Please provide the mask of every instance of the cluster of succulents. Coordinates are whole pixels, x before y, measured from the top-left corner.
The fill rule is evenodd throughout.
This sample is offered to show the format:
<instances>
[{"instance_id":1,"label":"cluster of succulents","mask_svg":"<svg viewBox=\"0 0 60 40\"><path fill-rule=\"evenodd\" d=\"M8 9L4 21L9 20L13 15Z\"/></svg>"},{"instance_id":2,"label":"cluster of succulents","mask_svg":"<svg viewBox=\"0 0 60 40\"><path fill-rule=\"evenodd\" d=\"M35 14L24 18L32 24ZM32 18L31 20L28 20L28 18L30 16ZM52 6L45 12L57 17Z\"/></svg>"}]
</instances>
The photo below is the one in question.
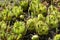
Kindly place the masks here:
<instances>
[{"instance_id":1,"label":"cluster of succulents","mask_svg":"<svg viewBox=\"0 0 60 40\"><path fill-rule=\"evenodd\" d=\"M4 1L1 0L0 3L0 40L46 40L46 39L42 39L44 36L48 36L49 37L47 38L49 40L48 38L50 37L49 35L50 35L51 30L54 31L56 31L53 38L51 39L54 40L60 40L60 34L58 34L60 30L59 28L60 28L59 24L60 26L60 13L59 9L60 5L60 1L58 0L48 0L50 1L46 0L2 0ZM30 39L28 39L27 35L28 36L31 35L29 38ZM45 3L48 3L49 5L46 4L45 6ZM57 3L57 7L56 5Z\"/></svg>"}]
</instances>

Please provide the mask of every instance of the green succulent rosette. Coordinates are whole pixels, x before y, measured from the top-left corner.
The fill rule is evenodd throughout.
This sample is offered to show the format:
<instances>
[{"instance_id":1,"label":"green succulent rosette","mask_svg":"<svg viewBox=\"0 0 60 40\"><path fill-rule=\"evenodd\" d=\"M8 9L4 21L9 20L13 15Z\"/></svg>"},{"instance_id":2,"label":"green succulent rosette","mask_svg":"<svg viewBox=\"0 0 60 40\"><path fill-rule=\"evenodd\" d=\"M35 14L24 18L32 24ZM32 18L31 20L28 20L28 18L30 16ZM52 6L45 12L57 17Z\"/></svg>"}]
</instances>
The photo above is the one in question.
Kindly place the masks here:
<instances>
[{"instance_id":1,"label":"green succulent rosette","mask_svg":"<svg viewBox=\"0 0 60 40\"><path fill-rule=\"evenodd\" d=\"M27 29L31 31L35 30L35 25L37 21L37 18L30 18L32 19L28 19L27 22Z\"/></svg>"},{"instance_id":2,"label":"green succulent rosette","mask_svg":"<svg viewBox=\"0 0 60 40\"><path fill-rule=\"evenodd\" d=\"M49 15L46 17L46 21L50 28L57 28L58 26L58 20L56 16L54 15Z\"/></svg>"},{"instance_id":3,"label":"green succulent rosette","mask_svg":"<svg viewBox=\"0 0 60 40\"><path fill-rule=\"evenodd\" d=\"M48 14L56 15L57 17L58 11L57 7L56 7L52 5L50 5L48 9Z\"/></svg>"},{"instance_id":4,"label":"green succulent rosette","mask_svg":"<svg viewBox=\"0 0 60 40\"><path fill-rule=\"evenodd\" d=\"M37 33L40 35L47 35L49 31L49 27L48 26L45 22L41 21L38 21L37 25L36 23L36 28L35 28Z\"/></svg>"},{"instance_id":5,"label":"green succulent rosette","mask_svg":"<svg viewBox=\"0 0 60 40\"><path fill-rule=\"evenodd\" d=\"M3 21L1 21L0 24L0 31L3 31L1 30L5 31L7 27L7 24Z\"/></svg>"},{"instance_id":6,"label":"green succulent rosette","mask_svg":"<svg viewBox=\"0 0 60 40\"><path fill-rule=\"evenodd\" d=\"M22 10L21 6L14 6L12 9L12 11L15 16L16 17L17 17L22 14L23 14L23 10Z\"/></svg>"},{"instance_id":7,"label":"green succulent rosette","mask_svg":"<svg viewBox=\"0 0 60 40\"><path fill-rule=\"evenodd\" d=\"M53 39L54 40L60 40L60 34L56 34Z\"/></svg>"},{"instance_id":8,"label":"green succulent rosette","mask_svg":"<svg viewBox=\"0 0 60 40\"><path fill-rule=\"evenodd\" d=\"M38 14L38 20L40 20L44 21L45 19L45 18L42 14Z\"/></svg>"},{"instance_id":9,"label":"green succulent rosette","mask_svg":"<svg viewBox=\"0 0 60 40\"><path fill-rule=\"evenodd\" d=\"M18 22L15 22L12 29L13 33L19 34L23 34L24 35L26 31L25 23L20 21L16 21Z\"/></svg>"},{"instance_id":10,"label":"green succulent rosette","mask_svg":"<svg viewBox=\"0 0 60 40\"><path fill-rule=\"evenodd\" d=\"M21 0L20 5L24 11L28 10L28 0L24 0L26 1L22 1Z\"/></svg>"}]
</instances>

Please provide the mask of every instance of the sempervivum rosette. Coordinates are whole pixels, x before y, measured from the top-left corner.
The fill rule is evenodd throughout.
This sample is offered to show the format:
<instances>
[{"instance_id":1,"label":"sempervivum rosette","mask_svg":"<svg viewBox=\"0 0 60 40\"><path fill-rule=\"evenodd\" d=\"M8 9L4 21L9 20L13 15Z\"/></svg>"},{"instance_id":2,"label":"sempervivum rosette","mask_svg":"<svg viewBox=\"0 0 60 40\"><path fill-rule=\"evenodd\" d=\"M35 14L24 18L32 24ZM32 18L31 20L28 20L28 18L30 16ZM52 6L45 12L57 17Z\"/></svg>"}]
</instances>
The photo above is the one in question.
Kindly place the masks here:
<instances>
[{"instance_id":1,"label":"sempervivum rosette","mask_svg":"<svg viewBox=\"0 0 60 40\"><path fill-rule=\"evenodd\" d=\"M15 16L16 17L17 17L22 14L23 14L23 10L22 10L21 6L14 6L12 9L12 11Z\"/></svg>"},{"instance_id":2,"label":"sempervivum rosette","mask_svg":"<svg viewBox=\"0 0 60 40\"><path fill-rule=\"evenodd\" d=\"M16 21L18 22L15 22L12 29L13 33L20 34L24 34L26 31L25 23L20 21Z\"/></svg>"},{"instance_id":3,"label":"sempervivum rosette","mask_svg":"<svg viewBox=\"0 0 60 40\"><path fill-rule=\"evenodd\" d=\"M46 17L46 21L50 28L57 28L58 26L58 20L56 16L54 15L49 15Z\"/></svg>"},{"instance_id":4,"label":"sempervivum rosette","mask_svg":"<svg viewBox=\"0 0 60 40\"><path fill-rule=\"evenodd\" d=\"M53 39L54 40L60 40L60 34L56 34Z\"/></svg>"},{"instance_id":5,"label":"sempervivum rosette","mask_svg":"<svg viewBox=\"0 0 60 40\"><path fill-rule=\"evenodd\" d=\"M41 21L40 21L36 24L36 28L35 28L37 33L40 35L47 35L49 31L49 27L48 26L45 22Z\"/></svg>"},{"instance_id":6,"label":"sempervivum rosette","mask_svg":"<svg viewBox=\"0 0 60 40\"><path fill-rule=\"evenodd\" d=\"M32 19L28 19L27 22L27 29L31 31L35 30L35 25L37 21L36 19L38 18L30 18Z\"/></svg>"}]
</instances>

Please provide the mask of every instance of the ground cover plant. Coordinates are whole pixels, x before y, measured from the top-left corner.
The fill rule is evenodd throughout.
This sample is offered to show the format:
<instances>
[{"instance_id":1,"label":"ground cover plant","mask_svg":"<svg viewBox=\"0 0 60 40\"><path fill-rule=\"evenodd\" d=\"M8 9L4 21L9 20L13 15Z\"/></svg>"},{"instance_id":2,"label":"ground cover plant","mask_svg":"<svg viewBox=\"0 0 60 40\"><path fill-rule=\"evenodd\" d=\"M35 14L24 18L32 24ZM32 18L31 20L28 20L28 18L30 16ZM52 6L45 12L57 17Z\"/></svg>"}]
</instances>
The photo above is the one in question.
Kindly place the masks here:
<instances>
[{"instance_id":1,"label":"ground cover plant","mask_svg":"<svg viewBox=\"0 0 60 40\"><path fill-rule=\"evenodd\" d=\"M0 40L60 40L60 0L0 0Z\"/></svg>"}]
</instances>

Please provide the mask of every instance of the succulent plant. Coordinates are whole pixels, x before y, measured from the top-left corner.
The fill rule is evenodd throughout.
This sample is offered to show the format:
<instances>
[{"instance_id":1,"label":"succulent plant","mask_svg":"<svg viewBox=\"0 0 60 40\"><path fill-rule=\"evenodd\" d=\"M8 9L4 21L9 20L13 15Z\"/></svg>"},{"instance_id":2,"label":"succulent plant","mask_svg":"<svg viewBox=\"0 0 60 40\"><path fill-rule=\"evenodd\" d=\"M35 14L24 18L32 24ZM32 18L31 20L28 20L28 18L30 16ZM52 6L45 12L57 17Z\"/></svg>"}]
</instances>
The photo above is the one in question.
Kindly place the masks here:
<instances>
[{"instance_id":1,"label":"succulent plant","mask_svg":"<svg viewBox=\"0 0 60 40\"><path fill-rule=\"evenodd\" d=\"M23 14L23 10L22 10L21 6L14 6L12 10L13 14L17 17L22 14Z\"/></svg>"},{"instance_id":2,"label":"succulent plant","mask_svg":"<svg viewBox=\"0 0 60 40\"><path fill-rule=\"evenodd\" d=\"M35 28L35 24L37 20L35 19L37 18L31 18L33 19L28 19L27 22L27 26L28 30L33 31Z\"/></svg>"},{"instance_id":3,"label":"succulent plant","mask_svg":"<svg viewBox=\"0 0 60 40\"><path fill-rule=\"evenodd\" d=\"M38 11L38 8L39 0L32 0L30 4L29 10L32 12L37 11Z\"/></svg>"},{"instance_id":4,"label":"succulent plant","mask_svg":"<svg viewBox=\"0 0 60 40\"><path fill-rule=\"evenodd\" d=\"M48 13L53 15L57 15L58 13L58 11L56 7L52 5L50 5L48 9Z\"/></svg>"},{"instance_id":5,"label":"succulent plant","mask_svg":"<svg viewBox=\"0 0 60 40\"><path fill-rule=\"evenodd\" d=\"M5 31L7 27L7 24L3 21L1 21L0 24L0 30L4 30Z\"/></svg>"},{"instance_id":6,"label":"succulent plant","mask_svg":"<svg viewBox=\"0 0 60 40\"><path fill-rule=\"evenodd\" d=\"M41 21L38 21L37 25L36 23L36 28L35 28L37 33L40 35L47 35L49 31L49 27L48 26L45 22Z\"/></svg>"},{"instance_id":7,"label":"succulent plant","mask_svg":"<svg viewBox=\"0 0 60 40\"><path fill-rule=\"evenodd\" d=\"M9 40L21 40L23 36L21 35L23 34L19 34L17 35L13 33L6 33L6 39Z\"/></svg>"},{"instance_id":8,"label":"succulent plant","mask_svg":"<svg viewBox=\"0 0 60 40\"><path fill-rule=\"evenodd\" d=\"M58 26L58 20L56 16L54 15L49 15L46 17L46 21L50 28L57 28Z\"/></svg>"},{"instance_id":9,"label":"succulent plant","mask_svg":"<svg viewBox=\"0 0 60 40\"><path fill-rule=\"evenodd\" d=\"M1 12L0 18L3 20L7 20L5 21L10 20L11 20L14 15L15 14L11 13L13 12L8 9L3 9Z\"/></svg>"},{"instance_id":10,"label":"succulent plant","mask_svg":"<svg viewBox=\"0 0 60 40\"><path fill-rule=\"evenodd\" d=\"M56 16L59 22L60 22L60 12L58 12L57 16Z\"/></svg>"},{"instance_id":11,"label":"succulent plant","mask_svg":"<svg viewBox=\"0 0 60 40\"><path fill-rule=\"evenodd\" d=\"M7 9L5 9L3 10L1 16L2 14L2 19L5 20L7 19L7 15L9 10Z\"/></svg>"},{"instance_id":12,"label":"succulent plant","mask_svg":"<svg viewBox=\"0 0 60 40\"><path fill-rule=\"evenodd\" d=\"M41 14L46 15L47 9L48 8L44 5L45 4L39 3L39 8L38 8L40 13L43 13Z\"/></svg>"},{"instance_id":13,"label":"succulent plant","mask_svg":"<svg viewBox=\"0 0 60 40\"><path fill-rule=\"evenodd\" d=\"M21 0L20 5L24 11L28 10L28 0L24 1L22 1Z\"/></svg>"},{"instance_id":14,"label":"succulent plant","mask_svg":"<svg viewBox=\"0 0 60 40\"><path fill-rule=\"evenodd\" d=\"M0 38L3 39L4 39L5 35L5 32L1 30L0 31Z\"/></svg>"},{"instance_id":15,"label":"succulent plant","mask_svg":"<svg viewBox=\"0 0 60 40\"><path fill-rule=\"evenodd\" d=\"M17 36L17 40L21 40L23 36L24 35L20 34Z\"/></svg>"},{"instance_id":16,"label":"succulent plant","mask_svg":"<svg viewBox=\"0 0 60 40\"><path fill-rule=\"evenodd\" d=\"M7 15L7 20L12 20L12 17L15 15L11 12L13 11L9 11Z\"/></svg>"},{"instance_id":17,"label":"succulent plant","mask_svg":"<svg viewBox=\"0 0 60 40\"><path fill-rule=\"evenodd\" d=\"M47 7L41 3L39 3L39 0L32 0L30 4L29 11L31 12L31 16L32 14L36 16L37 15L41 13L45 16L47 11Z\"/></svg>"},{"instance_id":18,"label":"succulent plant","mask_svg":"<svg viewBox=\"0 0 60 40\"><path fill-rule=\"evenodd\" d=\"M33 12L31 12L30 16L31 14L31 18L33 18L37 16L37 13Z\"/></svg>"},{"instance_id":19,"label":"succulent plant","mask_svg":"<svg viewBox=\"0 0 60 40\"><path fill-rule=\"evenodd\" d=\"M14 40L15 39L15 35L11 34L7 34L7 40Z\"/></svg>"},{"instance_id":20,"label":"succulent plant","mask_svg":"<svg viewBox=\"0 0 60 40\"><path fill-rule=\"evenodd\" d=\"M39 40L39 36L37 35L33 35L31 39L34 40Z\"/></svg>"},{"instance_id":21,"label":"succulent plant","mask_svg":"<svg viewBox=\"0 0 60 40\"><path fill-rule=\"evenodd\" d=\"M53 39L54 40L60 40L60 34L56 34Z\"/></svg>"},{"instance_id":22,"label":"succulent plant","mask_svg":"<svg viewBox=\"0 0 60 40\"><path fill-rule=\"evenodd\" d=\"M44 22L45 18L42 14L38 14L38 20L43 20Z\"/></svg>"},{"instance_id":23,"label":"succulent plant","mask_svg":"<svg viewBox=\"0 0 60 40\"><path fill-rule=\"evenodd\" d=\"M15 22L12 29L13 33L20 34L24 34L26 32L25 23L20 21L21 22L18 21L16 22Z\"/></svg>"},{"instance_id":24,"label":"succulent plant","mask_svg":"<svg viewBox=\"0 0 60 40\"><path fill-rule=\"evenodd\" d=\"M46 40L44 37L49 35L49 39L47 36L47 40L51 40L51 39L50 36L51 38L50 33L52 35L53 32L55 35L55 31L56 33L55 37L53 34L54 38L52 40L60 40L60 32L59 33L60 27L59 28L60 24L59 26L60 22L60 11L59 13L60 9L60 0L0 0L0 40ZM59 34L57 34L58 32Z\"/></svg>"}]
</instances>

